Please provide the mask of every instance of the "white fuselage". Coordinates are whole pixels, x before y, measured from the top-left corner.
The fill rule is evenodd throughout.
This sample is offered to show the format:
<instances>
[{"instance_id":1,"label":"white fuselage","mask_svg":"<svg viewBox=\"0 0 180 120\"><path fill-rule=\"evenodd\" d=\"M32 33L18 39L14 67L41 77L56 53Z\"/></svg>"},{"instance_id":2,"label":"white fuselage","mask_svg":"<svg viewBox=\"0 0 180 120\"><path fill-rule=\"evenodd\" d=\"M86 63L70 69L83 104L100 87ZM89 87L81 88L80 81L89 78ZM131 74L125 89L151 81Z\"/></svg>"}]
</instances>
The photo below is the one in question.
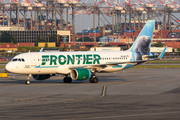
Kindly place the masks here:
<instances>
[{"instance_id":1,"label":"white fuselage","mask_svg":"<svg viewBox=\"0 0 180 120\"><path fill-rule=\"evenodd\" d=\"M96 66L98 71L101 72L112 72L121 70L125 68L132 67L130 66L126 67L127 64L122 64L118 66L108 65L104 67L98 67L98 65L106 64L110 63L114 63L130 61L136 60L135 59L130 51L101 51L97 52L91 51L86 51L84 52L34 52L21 54L14 57L13 60L9 62L6 66L6 70L13 73L26 74L66 74L70 73L72 67L73 68L79 68L87 66L87 68L91 66ZM23 59L25 60L23 62L22 58Z\"/></svg>"}]
</instances>

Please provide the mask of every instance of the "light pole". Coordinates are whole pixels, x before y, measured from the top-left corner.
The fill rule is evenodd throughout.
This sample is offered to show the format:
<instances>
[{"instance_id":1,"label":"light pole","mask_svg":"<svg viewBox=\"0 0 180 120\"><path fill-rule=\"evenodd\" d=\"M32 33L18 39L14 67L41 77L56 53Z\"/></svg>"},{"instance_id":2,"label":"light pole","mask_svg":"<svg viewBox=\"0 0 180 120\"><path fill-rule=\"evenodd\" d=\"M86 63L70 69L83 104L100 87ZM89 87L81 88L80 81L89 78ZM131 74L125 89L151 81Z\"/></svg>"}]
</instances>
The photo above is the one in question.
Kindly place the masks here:
<instances>
[{"instance_id":1,"label":"light pole","mask_svg":"<svg viewBox=\"0 0 180 120\"><path fill-rule=\"evenodd\" d=\"M49 37L50 33L48 31L48 44L49 42Z\"/></svg>"},{"instance_id":2,"label":"light pole","mask_svg":"<svg viewBox=\"0 0 180 120\"><path fill-rule=\"evenodd\" d=\"M161 26L161 43L162 41L162 24Z\"/></svg>"}]
</instances>

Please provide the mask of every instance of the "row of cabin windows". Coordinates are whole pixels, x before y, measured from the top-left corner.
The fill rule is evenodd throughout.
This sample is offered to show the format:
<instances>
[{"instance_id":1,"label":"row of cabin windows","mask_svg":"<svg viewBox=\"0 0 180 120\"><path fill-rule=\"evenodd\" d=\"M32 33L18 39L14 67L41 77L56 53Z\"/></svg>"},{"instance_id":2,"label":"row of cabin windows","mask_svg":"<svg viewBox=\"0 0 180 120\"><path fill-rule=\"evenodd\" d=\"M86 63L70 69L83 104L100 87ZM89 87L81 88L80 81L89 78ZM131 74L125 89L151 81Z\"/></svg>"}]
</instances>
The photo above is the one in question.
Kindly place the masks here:
<instances>
[{"instance_id":1,"label":"row of cabin windows","mask_svg":"<svg viewBox=\"0 0 180 120\"><path fill-rule=\"evenodd\" d=\"M118 60L116 59L120 60L123 59L127 59L127 57L121 57L119 58L100 58L102 59L94 58L96 59L92 58L88 58L90 59L85 58L86 61L87 60L111 60L109 59ZM40 60L45 61L49 61L49 59L38 59L38 61L42 61ZM83 58L81 58L78 60L84 60ZM77 57L76 60L77 60L79 59ZM60 59L62 60L63 60L65 59ZM59 60L59 59L55 59L58 60ZM66 58L65 60L67 60ZM71 60L70 58L69 60ZM72 60L74 60L73 58Z\"/></svg>"}]
</instances>

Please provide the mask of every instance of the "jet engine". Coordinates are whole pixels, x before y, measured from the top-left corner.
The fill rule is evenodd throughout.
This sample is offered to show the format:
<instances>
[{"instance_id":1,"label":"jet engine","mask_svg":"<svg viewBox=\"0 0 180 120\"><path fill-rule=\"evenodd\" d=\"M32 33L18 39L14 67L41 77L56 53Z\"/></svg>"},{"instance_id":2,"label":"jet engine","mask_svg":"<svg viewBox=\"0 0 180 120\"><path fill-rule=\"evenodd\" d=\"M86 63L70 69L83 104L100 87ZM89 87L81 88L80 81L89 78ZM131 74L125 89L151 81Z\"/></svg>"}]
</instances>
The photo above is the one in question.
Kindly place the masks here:
<instances>
[{"instance_id":1,"label":"jet engine","mask_svg":"<svg viewBox=\"0 0 180 120\"><path fill-rule=\"evenodd\" d=\"M36 75L35 73L33 76L32 74L32 78L36 80L43 80L48 79L52 76L49 74L38 74Z\"/></svg>"},{"instance_id":2,"label":"jet engine","mask_svg":"<svg viewBox=\"0 0 180 120\"><path fill-rule=\"evenodd\" d=\"M88 69L77 68L72 70L71 71L70 75L72 79L77 80L81 80L79 81L89 79L91 76L91 71Z\"/></svg>"}]
</instances>

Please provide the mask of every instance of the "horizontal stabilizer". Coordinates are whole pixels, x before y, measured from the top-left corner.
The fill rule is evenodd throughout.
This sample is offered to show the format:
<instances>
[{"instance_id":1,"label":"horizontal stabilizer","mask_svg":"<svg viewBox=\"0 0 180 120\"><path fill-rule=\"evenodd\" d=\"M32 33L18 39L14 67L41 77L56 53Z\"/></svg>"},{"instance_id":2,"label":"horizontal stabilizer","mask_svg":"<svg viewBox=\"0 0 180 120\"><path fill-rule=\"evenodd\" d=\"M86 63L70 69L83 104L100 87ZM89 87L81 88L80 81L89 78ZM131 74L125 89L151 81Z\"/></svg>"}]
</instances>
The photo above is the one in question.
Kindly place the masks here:
<instances>
[{"instance_id":1,"label":"horizontal stabilizer","mask_svg":"<svg viewBox=\"0 0 180 120\"><path fill-rule=\"evenodd\" d=\"M158 55L150 55L152 56L148 55L144 55L143 54L142 59L145 60L151 59L158 58Z\"/></svg>"}]
</instances>

